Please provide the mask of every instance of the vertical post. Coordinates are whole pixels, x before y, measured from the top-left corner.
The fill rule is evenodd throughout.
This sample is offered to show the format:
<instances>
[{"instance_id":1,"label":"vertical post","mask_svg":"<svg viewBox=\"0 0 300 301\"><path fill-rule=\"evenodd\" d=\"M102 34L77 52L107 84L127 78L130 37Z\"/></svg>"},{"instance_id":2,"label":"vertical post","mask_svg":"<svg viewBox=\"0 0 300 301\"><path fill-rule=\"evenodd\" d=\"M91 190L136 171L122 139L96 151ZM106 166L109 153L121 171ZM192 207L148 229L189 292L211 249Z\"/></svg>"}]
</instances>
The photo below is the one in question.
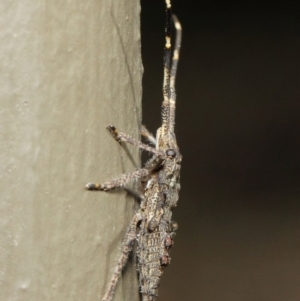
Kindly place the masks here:
<instances>
[{"instance_id":1,"label":"vertical post","mask_svg":"<svg viewBox=\"0 0 300 301\"><path fill-rule=\"evenodd\" d=\"M141 82L142 68L140 52L140 5L138 0L124 0L108 1L102 0L68 1L24 0L0 3L0 58L1 62L0 73L0 189L1 193L0 212L1 231L0 238L0 300L54 300L59 301L100 300L119 255L124 233L135 209L135 202L124 193L85 192L84 187L87 182L107 180L123 172L133 170L139 166L139 151L129 146L124 149L113 140L105 130L107 124L112 123L132 136L139 137L141 110ZM135 266L130 264L119 283L114 301L139 300Z\"/></svg>"}]
</instances>

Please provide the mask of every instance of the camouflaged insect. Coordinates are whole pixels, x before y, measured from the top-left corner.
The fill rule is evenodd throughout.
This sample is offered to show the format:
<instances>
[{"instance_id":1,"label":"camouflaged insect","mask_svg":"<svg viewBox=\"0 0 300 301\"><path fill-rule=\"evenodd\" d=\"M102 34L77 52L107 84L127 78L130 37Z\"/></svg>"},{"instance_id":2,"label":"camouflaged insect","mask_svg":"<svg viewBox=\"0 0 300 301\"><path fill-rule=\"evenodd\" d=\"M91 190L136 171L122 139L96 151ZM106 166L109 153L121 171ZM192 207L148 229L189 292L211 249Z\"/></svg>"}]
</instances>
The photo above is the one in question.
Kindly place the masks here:
<instances>
[{"instance_id":1,"label":"camouflaged insect","mask_svg":"<svg viewBox=\"0 0 300 301\"><path fill-rule=\"evenodd\" d=\"M143 194L139 195L140 207L131 221L126 233L122 249L122 253L102 301L111 301L115 293L117 282L126 263L135 241L137 241L137 267L142 301L153 301L157 300L159 282L164 268L170 264L170 259L169 251L172 245L177 224L172 221L172 210L177 204L180 187L180 171L182 158L177 144L174 130L175 120L175 108L176 102L175 81L181 41L181 26L175 15L171 15L171 1L166 0L166 41L164 53L164 72L162 114L162 125L158 130L155 138L142 126L141 134L155 147L144 144L126 134L117 131L113 125L109 125L107 128L116 141L129 143L153 154L152 158L146 163L145 167L136 171L124 174L114 180L98 184L87 183L86 190L96 190L107 191L117 188L123 188L129 182L139 179L146 183ZM173 56L171 60L171 31L172 17L176 30L176 38Z\"/></svg>"}]
</instances>

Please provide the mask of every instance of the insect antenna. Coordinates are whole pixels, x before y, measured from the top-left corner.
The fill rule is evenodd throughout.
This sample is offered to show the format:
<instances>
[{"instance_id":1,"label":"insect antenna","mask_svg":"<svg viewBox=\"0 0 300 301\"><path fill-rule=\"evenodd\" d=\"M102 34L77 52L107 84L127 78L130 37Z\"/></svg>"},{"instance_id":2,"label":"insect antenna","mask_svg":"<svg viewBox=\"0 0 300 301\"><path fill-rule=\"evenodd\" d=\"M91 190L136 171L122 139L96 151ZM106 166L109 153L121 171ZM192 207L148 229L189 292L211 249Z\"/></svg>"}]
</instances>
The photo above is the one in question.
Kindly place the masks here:
<instances>
[{"instance_id":1,"label":"insect antenna","mask_svg":"<svg viewBox=\"0 0 300 301\"><path fill-rule=\"evenodd\" d=\"M178 19L175 15L172 15L172 16L176 31L176 37L174 50L173 54L171 70L170 75L170 85L169 100L170 104L169 119L169 129L170 133L174 133L175 120L176 100L176 93L175 84L176 76L178 65L179 56L181 44L182 34L182 30L181 25Z\"/></svg>"},{"instance_id":2,"label":"insect antenna","mask_svg":"<svg viewBox=\"0 0 300 301\"><path fill-rule=\"evenodd\" d=\"M163 94L164 100L162 104L162 130L163 134L167 133L169 128L170 110L170 84L171 62L171 30L172 20L171 15L172 17L171 10L171 2L170 0L166 0L166 18L165 37L164 60L164 71L163 90Z\"/></svg>"}]
</instances>

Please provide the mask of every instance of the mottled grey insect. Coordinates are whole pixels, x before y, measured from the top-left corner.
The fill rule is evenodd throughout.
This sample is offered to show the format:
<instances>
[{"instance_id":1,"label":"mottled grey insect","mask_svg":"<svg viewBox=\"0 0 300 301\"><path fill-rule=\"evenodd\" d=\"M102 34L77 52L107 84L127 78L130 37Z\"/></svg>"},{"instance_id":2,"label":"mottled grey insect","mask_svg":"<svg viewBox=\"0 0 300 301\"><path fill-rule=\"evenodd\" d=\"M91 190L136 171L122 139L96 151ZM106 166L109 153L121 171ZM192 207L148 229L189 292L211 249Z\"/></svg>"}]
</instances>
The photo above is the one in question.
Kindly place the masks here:
<instances>
[{"instance_id":1,"label":"mottled grey insect","mask_svg":"<svg viewBox=\"0 0 300 301\"><path fill-rule=\"evenodd\" d=\"M147 162L143 168L136 171L124 174L113 180L99 184L87 183L86 190L96 190L107 191L117 188L123 188L128 183L139 178L145 183L143 193L139 197L141 201L139 210L135 214L127 230L123 244L122 253L102 301L111 301L115 293L117 282L126 263L135 241L137 241L137 267L142 301L155 301L158 294L158 285L164 268L170 264L170 258L169 251L173 243L173 239L177 225L172 220L172 210L177 204L180 187L180 171L182 158L177 144L174 130L175 122L175 108L176 102L175 81L181 41L181 26L175 15L171 15L171 0L166 0L166 26L165 35L166 41L164 53L164 72L162 114L162 125L158 130L155 139L146 128L142 127L141 133L154 147L143 143L123 133L117 131L113 125L109 125L107 128L117 142L127 142L153 154L152 158ZM172 18L176 29L176 38L173 57L171 60L171 32Z\"/></svg>"}]
</instances>

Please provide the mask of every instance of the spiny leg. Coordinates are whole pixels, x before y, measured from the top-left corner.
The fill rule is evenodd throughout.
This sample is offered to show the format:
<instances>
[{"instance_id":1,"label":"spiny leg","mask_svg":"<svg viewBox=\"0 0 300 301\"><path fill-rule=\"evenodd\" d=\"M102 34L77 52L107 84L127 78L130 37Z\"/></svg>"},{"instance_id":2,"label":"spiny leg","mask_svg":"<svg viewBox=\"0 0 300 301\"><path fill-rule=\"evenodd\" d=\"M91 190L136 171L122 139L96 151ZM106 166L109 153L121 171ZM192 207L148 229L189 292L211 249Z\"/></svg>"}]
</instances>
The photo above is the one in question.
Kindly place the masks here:
<instances>
[{"instance_id":1,"label":"spiny leg","mask_svg":"<svg viewBox=\"0 0 300 301\"><path fill-rule=\"evenodd\" d=\"M115 140L120 143L121 142L126 142L136 146L140 148L141 149L145 150L159 156L164 156L164 153L161 151L157 150L157 149L147 145L135 139L124 133L120 132L119 133L113 125L108 125L107 128Z\"/></svg>"},{"instance_id":2,"label":"spiny leg","mask_svg":"<svg viewBox=\"0 0 300 301\"><path fill-rule=\"evenodd\" d=\"M140 169L138 170L133 172L127 173L121 175L117 178L113 180L102 183L104 184L96 183L90 183L86 184L85 189L88 190L93 190L108 191L113 189L122 187L128 183L133 181L134 180L144 178L148 176L149 174L149 170L147 169Z\"/></svg>"},{"instance_id":3,"label":"spiny leg","mask_svg":"<svg viewBox=\"0 0 300 301\"><path fill-rule=\"evenodd\" d=\"M140 193L136 191L126 187L124 187L123 190L125 191L131 196L139 203L140 203L144 200L144 196Z\"/></svg>"},{"instance_id":4,"label":"spiny leg","mask_svg":"<svg viewBox=\"0 0 300 301\"><path fill-rule=\"evenodd\" d=\"M145 137L152 145L156 146L156 140L154 136L152 135L144 125L142 125L141 128L141 135Z\"/></svg>"},{"instance_id":5,"label":"spiny leg","mask_svg":"<svg viewBox=\"0 0 300 301\"><path fill-rule=\"evenodd\" d=\"M159 167L163 161L163 158L157 156L153 156L152 158L145 163L145 168L149 170L150 171L154 170L158 168L159 168Z\"/></svg>"},{"instance_id":6,"label":"spiny leg","mask_svg":"<svg viewBox=\"0 0 300 301\"><path fill-rule=\"evenodd\" d=\"M164 157L160 156L154 156L145 164L145 168L140 169L135 171L123 174L113 180L102 183L104 184L96 183L87 183L85 187L86 190L93 190L108 191L117 188L123 188L126 184L131 182L137 179L147 180L149 175L153 170L157 169L164 160Z\"/></svg>"},{"instance_id":7,"label":"spiny leg","mask_svg":"<svg viewBox=\"0 0 300 301\"><path fill-rule=\"evenodd\" d=\"M178 65L180 49L181 45L182 30L181 25L179 21L175 15L172 15L172 16L176 31L176 35L175 46L173 55L172 62L170 77L170 86L169 97L170 101L169 124L169 129L172 134L174 131L175 120L176 98L175 82L176 78L176 74Z\"/></svg>"},{"instance_id":8,"label":"spiny leg","mask_svg":"<svg viewBox=\"0 0 300 301\"><path fill-rule=\"evenodd\" d=\"M137 235L137 230L136 232L138 222L142 219L141 215L137 212L131 221L126 233L124 240L122 249L122 253L119 259L116 267L108 287L102 301L110 301L112 300L116 290L116 286L121 273L123 268L126 264L130 253L132 250L133 244L135 240Z\"/></svg>"}]
</instances>

